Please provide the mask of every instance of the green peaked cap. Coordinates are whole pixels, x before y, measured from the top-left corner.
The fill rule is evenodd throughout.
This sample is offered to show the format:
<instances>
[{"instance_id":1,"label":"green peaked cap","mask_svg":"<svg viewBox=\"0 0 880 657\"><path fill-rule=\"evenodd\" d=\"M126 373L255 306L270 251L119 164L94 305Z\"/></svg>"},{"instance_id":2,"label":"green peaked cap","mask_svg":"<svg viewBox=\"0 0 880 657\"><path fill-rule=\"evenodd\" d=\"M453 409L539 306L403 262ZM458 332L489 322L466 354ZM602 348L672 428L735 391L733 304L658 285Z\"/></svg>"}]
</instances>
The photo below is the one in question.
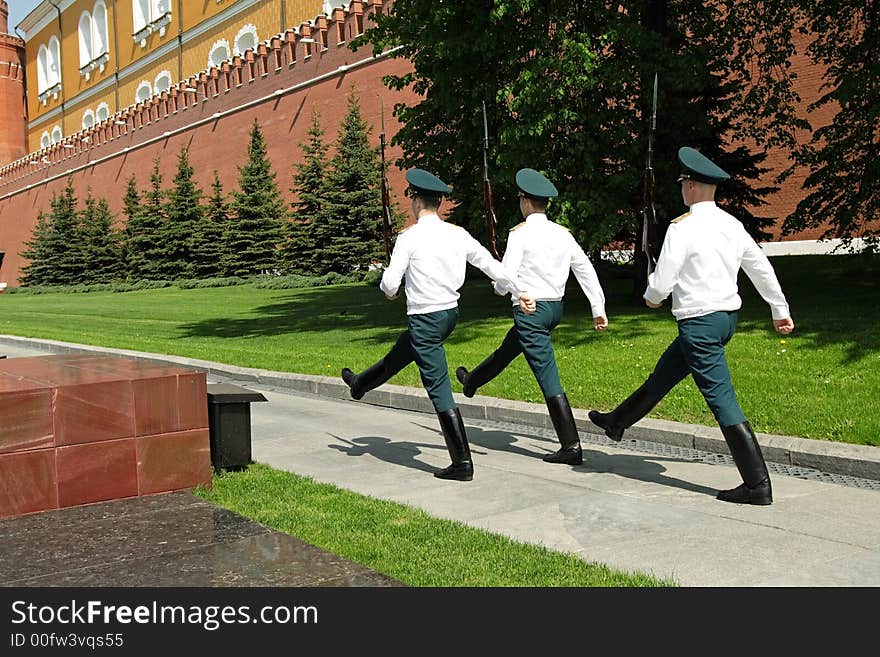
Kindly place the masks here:
<instances>
[{"instance_id":1,"label":"green peaked cap","mask_svg":"<svg viewBox=\"0 0 880 657\"><path fill-rule=\"evenodd\" d=\"M558 191L551 181L538 171L530 168L523 168L518 171L516 175L516 184L523 193L529 196L540 199L545 199L558 196Z\"/></svg>"},{"instance_id":2,"label":"green peaked cap","mask_svg":"<svg viewBox=\"0 0 880 657\"><path fill-rule=\"evenodd\" d=\"M407 170L406 179L412 189L416 192L421 194L436 195L442 195L451 193L451 188L436 176L430 172L417 168Z\"/></svg>"},{"instance_id":3,"label":"green peaked cap","mask_svg":"<svg viewBox=\"0 0 880 657\"><path fill-rule=\"evenodd\" d=\"M730 178L729 174L715 164L704 155L695 149L688 147L681 147L678 152L678 159L683 171L683 175L704 183L716 185Z\"/></svg>"}]
</instances>

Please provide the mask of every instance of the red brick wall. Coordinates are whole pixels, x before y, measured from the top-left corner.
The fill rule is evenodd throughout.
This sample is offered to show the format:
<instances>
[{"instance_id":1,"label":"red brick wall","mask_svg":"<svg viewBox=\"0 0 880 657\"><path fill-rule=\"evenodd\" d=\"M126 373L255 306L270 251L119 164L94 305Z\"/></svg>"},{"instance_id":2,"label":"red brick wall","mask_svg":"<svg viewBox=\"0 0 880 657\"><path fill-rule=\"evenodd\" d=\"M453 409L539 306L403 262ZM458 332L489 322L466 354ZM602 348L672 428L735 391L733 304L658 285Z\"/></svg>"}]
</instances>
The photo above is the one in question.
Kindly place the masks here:
<instances>
[{"instance_id":1,"label":"red brick wall","mask_svg":"<svg viewBox=\"0 0 880 657\"><path fill-rule=\"evenodd\" d=\"M289 30L283 38L229 65L230 83L228 92L223 70L188 81L200 89L197 95L176 90L126 117L127 126L116 126L112 120L91 130L85 144L79 138L71 140L72 149L58 145L36 155L37 166L23 161L0 170L0 250L7 252L0 273L0 282L16 285L24 260L18 255L35 226L39 210L48 210L51 195L63 191L70 171L80 205L90 187L94 195L107 198L112 212L120 215L126 182L133 173L140 189L147 189L154 160L159 156L164 188L170 187L176 171L177 156L182 146L188 146L196 181L207 194L216 168L227 192L236 186L239 166L245 163L252 124L256 118L264 134L277 183L289 202L293 164L304 159L299 145L306 142L314 108L318 110L327 141L333 143L347 107L346 97L353 86L360 99L363 117L373 128L371 139L378 146L380 126L380 96L384 99L386 135L389 141L400 126L391 114L395 102L417 102L412 92L390 92L381 83L383 75L409 71L410 63L386 57L373 58L371 46L352 53L346 44L338 45L331 17L326 50L304 58L306 46L298 40L312 32L313 39L325 24L319 21L314 30L304 23L297 34ZM388 175L393 197L405 207L402 193L405 183L403 172L390 165ZM214 120L212 116L268 96L266 100ZM389 164L400 155L400 148L386 148ZM274 91L302 84L301 88L275 97ZM337 9L334 18L356 21L354 14L346 17ZM287 39L294 49L296 61L291 63ZM237 86L236 71L241 71L243 81ZM363 3L366 15L370 13L370 3ZM201 101L206 85L208 100ZM281 65L276 71L276 52ZM164 138L165 132L181 131ZM353 66L347 70L339 70L339 66Z\"/></svg>"},{"instance_id":2,"label":"red brick wall","mask_svg":"<svg viewBox=\"0 0 880 657\"><path fill-rule=\"evenodd\" d=\"M313 26L306 23L233 62L187 83L200 88L199 99L207 89L208 100L203 102L177 88L125 116L127 126L116 126L111 120L90 130L87 143L78 135L69 140L74 149L57 145L0 169L0 248L7 255L0 271L0 281L15 285L24 261L18 254L30 237L39 211L48 209L51 196L64 188L69 171L80 200L90 187L94 195L107 198L112 211L120 215L126 180L134 173L141 189L147 188L154 159L159 156L165 187L169 187L176 169L177 155L182 145L188 145L197 181L207 193L216 168L227 191L235 187L238 166L246 160L248 137L255 117L263 129L279 187L289 201L293 164L302 160L300 145L306 140L313 108L318 109L328 142L335 141L336 130L347 109L345 98L352 84L359 96L364 117L373 127L372 141L378 145L380 96L386 107L386 131L389 141L400 127L390 112L396 102L415 103L418 99L410 92L390 92L380 82L384 75L409 71L410 63L385 57L371 58L371 46L354 53L345 44L337 45L337 21L343 21L346 33L356 25L369 21L369 14L383 4L376 2L351 2L347 13L338 8L330 19L318 18ZM784 219L802 197L803 170L793 175L759 212ZM808 62L802 45L794 63L798 74L803 114L818 94L822 70ZM762 184L772 184L772 178L789 164L787 153L771 151L765 164L772 169ZM402 172L391 166L388 173L393 195L406 208L401 194L405 186ZM306 46L301 39L325 34L326 50L305 59ZM833 115L833 107L809 116L814 128L827 123ZM212 116L267 96L266 100L213 121ZM810 230L785 239L816 239L822 230ZM304 87L277 97L272 92L300 84ZM401 154L396 147L387 151L389 162ZM164 139L163 133L181 131ZM339 70L340 66L353 66L351 70ZM235 85L239 73L243 82ZM775 239L781 239L777 225ZM327 78L309 83L322 75Z\"/></svg>"},{"instance_id":3,"label":"red brick wall","mask_svg":"<svg viewBox=\"0 0 880 657\"><path fill-rule=\"evenodd\" d=\"M838 107L833 104L827 105L812 113L807 112L808 105L819 98L824 68L811 62L805 52L810 40L799 33L794 36L798 51L792 60L793 69L797 76L797 88L801 101L797 108L798 115L809 120L814 130L830 123ZM781 185L779 191L766 199L771 205L755 209L760 216L769 216L777 218L777 223L770 231L774 234L770 241L787 240L811 240L818 239L825 229L819 227L783 237L781 233L782 222L795 208L797 204L805 195L803 184L808 171L801 167ZM763 166L771 169L758 184L772 186L775 177L790 166L792 162L786 149L776 149L769 152ZM808 132L798 134L799 140L806 141L812 137Z\"/></svg>"}]
</instances>

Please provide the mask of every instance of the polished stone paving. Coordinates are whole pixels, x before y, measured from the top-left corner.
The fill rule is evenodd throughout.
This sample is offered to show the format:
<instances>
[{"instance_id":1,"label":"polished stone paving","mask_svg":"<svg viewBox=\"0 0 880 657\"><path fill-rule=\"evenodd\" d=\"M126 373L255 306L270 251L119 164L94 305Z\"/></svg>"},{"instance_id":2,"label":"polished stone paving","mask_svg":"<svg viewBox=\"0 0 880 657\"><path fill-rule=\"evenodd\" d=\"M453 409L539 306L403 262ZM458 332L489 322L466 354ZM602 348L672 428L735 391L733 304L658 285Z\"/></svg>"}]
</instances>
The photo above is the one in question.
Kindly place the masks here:
<instances>
[{"instance_id":1,"label":"polished stone paving","mask_svg":"<svg viewBox=\"0 0 880 657\"><path fill-rule=\"evenodd\" d=\"M343 587L401 586L396 580L204 501L185 491L80 506L0 520L0 586L179 587L214 587L237 586L282 587L324 586Z\"/></svg>"}]
</instances>

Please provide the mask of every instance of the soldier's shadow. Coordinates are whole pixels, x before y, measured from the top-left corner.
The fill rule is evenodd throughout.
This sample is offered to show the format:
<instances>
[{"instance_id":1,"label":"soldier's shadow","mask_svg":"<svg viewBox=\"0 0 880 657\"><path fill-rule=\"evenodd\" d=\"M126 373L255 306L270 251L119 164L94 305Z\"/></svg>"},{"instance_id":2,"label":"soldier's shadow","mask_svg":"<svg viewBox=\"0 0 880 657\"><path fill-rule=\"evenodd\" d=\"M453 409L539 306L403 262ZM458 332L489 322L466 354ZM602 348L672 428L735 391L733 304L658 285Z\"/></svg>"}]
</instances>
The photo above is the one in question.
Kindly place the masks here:
<instances>
[{"instance_id":1,"label":"soldier's shadow","mask_svg":"<svg viewBox=\"0 0 880 657\"><path fill-rule=\"evenodd\" d=\"M336 435L329 434L341 444L329 444L330 448L341 452L348 456L357 457L368 455L391 464L407 467L425 472L433 473L438 470L438 466L426 463L418 458L425 450L438 450L444 455L448 454L442 436L438 437L438 443L425 443L409 441L393 441L388 438L376 436L359 437L350 440ZM476 449L471 453L480 454Z\"/></svg>"},{"instance_id":2,"label":"soldier's shadow","mask_svg":"<svg viewBox=\"0 0 880 657\"><path fill-rule=\"evenodd\" d=\"M714 497L719 490L667 475L667 469L662 463L692 463L688 460L664 457L647 454L609 454L594 450L584 450L584 466L588 466L589 470L617 475L625 478L672 487L708 495Z\"/></svg>"},{"instance_id":3,"label":"soldier's shadow","mask_svg":"<svg viewBox=\"0 0 880 657\"><path fill-rule=\"evenodd\" d=\"M611 454L584 448L584 464L577 466L567 466L574 470L585 473L594 472L609 473L636 480L668 486L699 493L715 496L718 490L667 475L663 462L689 462L687 460L643 454ZM490 430L469 426L467 430L469 442L489 450L502 451L538 459L557 450L560 446L556 440L524 432L520 434L532 441L539 441L546 444L546 449L536 449L529 447L515 434L501 430ZM560 467L549 464L548 467Z\"/></svg>"}]
</instances>

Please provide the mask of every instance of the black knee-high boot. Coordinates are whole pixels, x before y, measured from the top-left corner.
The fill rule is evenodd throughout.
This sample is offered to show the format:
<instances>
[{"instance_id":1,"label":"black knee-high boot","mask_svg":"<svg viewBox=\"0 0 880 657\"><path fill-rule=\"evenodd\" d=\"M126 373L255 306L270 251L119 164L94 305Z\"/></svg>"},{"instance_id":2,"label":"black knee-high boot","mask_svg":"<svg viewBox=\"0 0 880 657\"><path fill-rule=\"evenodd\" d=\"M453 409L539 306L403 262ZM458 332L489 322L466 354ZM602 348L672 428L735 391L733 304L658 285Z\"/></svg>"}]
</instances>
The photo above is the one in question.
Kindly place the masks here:
<instances>
[{"instance_id":1,"label":"black knee-high boot","mask_svg":"<svg viewBox=\"0 0 880 657\"><path fill-rule=\"evenodd\" d=\"M468 371L465 367L459 366L456 370L456 377L463 387L463 393L466 397L471 398L476 394L477 389L490 381L500 374L505 368L507 363L497 356L496 352L494 352L472 370Z\"/></svg>"},{"instance_id":2,"label":"black knee-high boot","mask_svg":"<svg viewBox=\"0 0 880 657\"><path fill-rule=\"evenodd\" d=\"M767 505L772 504L772 491L769 474L758 442L748 422L735 425L720 427L744 483L734 489L721 491L717 494L717 499L728 502L759 505Z\"/></svg>"},{"instance_id":3,"label":"black knee-high boot","mask_svg":"<svg viewBox=\"0 0 880 657\"><path fill-rule=\"evenodd\" d=\"M443 479L463 481L471 481L473 477L473 466L464 424L458 407L446 411L437 413L446 445L452 462L450 466L434 472L434 476Z\"/></svg>"},{"instance_id":4,"label":"black knee-high boot","mask_svg":"<svg viewBox=\"0 0 880 657\"><path fill-rule=\"evenodd\" d=\"M571 408L565 393L547 398L546 402L553 425L562 448L553 453L544 456L543 461L551 463L560 463L572 465L579 465L583 463L582 452L579 436Z\"/></svg>"},{"instance_id":5,"label":"black knee-high boot","mask_svg":"<svg viewBox=\"0 0 880 657\"><path fill-rule=\"evenodd\" d=\"M624 431L641 419L661 400L649 392L645 384L643 384L615 409L609 413L603 413L596 411L591 411L587 414L592 422L605 430L605 434L614 441L621 441Z\"/></svg>"},{"instance_id":6,"label":"black knee-high boot","mask_svg":"<svg viewBox=\"0 0 880 657\"><path fill-rule=\"evenodd\" d=\"M348 368L343 368L341 374L343 381L349 386L351 397L357 400L361 399L366 393L383 384L391 377L390 376L382 359L359 374L356 374Z\"/></svg>"}]
</instances>

